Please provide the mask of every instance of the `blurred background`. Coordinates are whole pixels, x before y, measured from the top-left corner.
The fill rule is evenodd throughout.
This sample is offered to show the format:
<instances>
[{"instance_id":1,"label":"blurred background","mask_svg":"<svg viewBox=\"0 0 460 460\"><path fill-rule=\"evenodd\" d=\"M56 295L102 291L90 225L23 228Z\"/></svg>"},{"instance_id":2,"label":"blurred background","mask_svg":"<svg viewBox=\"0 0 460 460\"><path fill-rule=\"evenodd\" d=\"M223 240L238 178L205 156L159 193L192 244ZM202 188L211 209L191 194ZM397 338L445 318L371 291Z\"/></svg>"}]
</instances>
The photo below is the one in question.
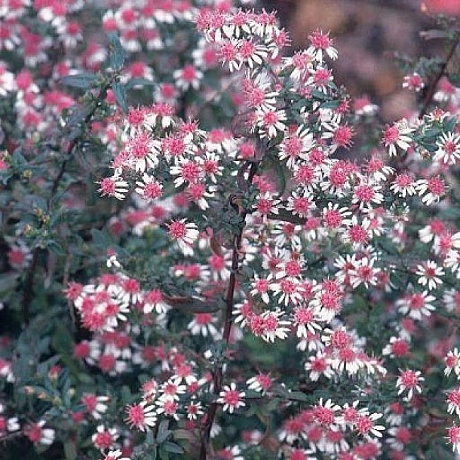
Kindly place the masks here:
<instances>
[{"instance_id":1,"label":"blurred background","mask_svg":"<svg viewBox=\"0 0 460 460\"><path fill-rule=\"evenodd\" d=\"M398 64L395 53L402 55L406 54L414 58L424 55L432 56L435 50L431 49L437 43L422 40L419 34L421 30L432 27L433 20L421 11L422 0L262 0L262 5L268 10L277 10L283 25L291 33L293 49L305 47L309 33L318 28L330 32L339 53L339 59L331 64L337 84L345 86L352 98L368 95L372 102L380 105L380 115L383 121L390 121L407 114L408 110L416 107L416 95L402 88L402 80L405 74Z\"/></svg>"}]
</instances>

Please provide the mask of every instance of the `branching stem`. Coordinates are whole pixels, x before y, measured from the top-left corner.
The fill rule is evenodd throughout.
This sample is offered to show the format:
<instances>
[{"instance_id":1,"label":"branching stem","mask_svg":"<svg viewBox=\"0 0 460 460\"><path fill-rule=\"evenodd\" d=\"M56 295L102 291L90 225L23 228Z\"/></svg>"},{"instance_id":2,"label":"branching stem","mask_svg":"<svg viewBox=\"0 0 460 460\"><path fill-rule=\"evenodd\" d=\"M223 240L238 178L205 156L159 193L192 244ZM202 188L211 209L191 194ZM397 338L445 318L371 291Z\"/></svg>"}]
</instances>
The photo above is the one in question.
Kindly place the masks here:
<instances>
[{"instance_id":1,"label":"branching stem","mask_svg":"<svg viewBox=\"0 0 460 460\"><path fill-rule=\"evenodd\" d=\"M249 210L241 208L240 213L242 223L238 231L233 238L233 247L231 268L231 272L225 300L225 306L223 332L223 342L228 345L230 338L232 323L232 314L234 303L235 292L240 261L241 244L245 225L245 220ZM215 418L218 406L215 400L211 402L207 413L205 425L201 438L200 455L199 460L207 460L208 447L211 429ZM216 398L222 390L223 384L223 365L219 363L213 374L213 390ZM251 163L246 182L248 189L258 168L258 163ZM247 162L241 166L241 170L247 167Z\"/></svg>"},{"instance_id":2,"label":"branching stem","mask_svg":"<svg viewBox=\"0 0 460 460\"><path fill-rule=\"evenodd\" d=\"M460 41L460 34L457 34L455 39L453 41L446 58L442 64L439 71L434 79L431 83L429 87L423 102L423 105L419 113L418 118L421 119L426 113L432 101L438 84L440 80L446 73L447 67L455 52L456 48Z\"/></svg>"},{"instance_id":3,"label":"branching stem","mask_svg":"<svg viewBox=\"0 0 460 460\"><path fill-rule=\"evenodd\" d=\"M39 247L35 247L32 254L32 259L27 271L24 287L22 301L22 311L25 324L28 324L30 320L30 306L33 296L33 287L36 271L38 267L38 261L40 249ZM52 211L52 203L64 175L66 168L75 149L80 142L81 136L78 136L71 141L67 147L66 152L66 157L61 164L58 172L52 183L50 193L47 202L49 211ZM88 126L95 112L100 106L102 101L106 98L107 92L113 82L115 77L113 77L102 87L93 104L91 109L82 121L83 128Z\"/></svg>"}]
</instances>

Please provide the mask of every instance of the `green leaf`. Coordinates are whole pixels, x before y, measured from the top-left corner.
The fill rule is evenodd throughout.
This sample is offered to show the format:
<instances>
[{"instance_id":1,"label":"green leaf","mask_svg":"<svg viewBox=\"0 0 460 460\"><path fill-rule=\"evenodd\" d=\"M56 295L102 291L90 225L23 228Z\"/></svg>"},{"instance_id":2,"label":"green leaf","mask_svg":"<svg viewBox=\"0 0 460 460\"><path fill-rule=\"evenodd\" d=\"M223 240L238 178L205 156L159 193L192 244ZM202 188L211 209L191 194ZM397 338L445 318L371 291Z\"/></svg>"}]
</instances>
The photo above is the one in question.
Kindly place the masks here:
<instances>
[{"instance_id":1,"label":"green leaf","mask_svg":"<svg viewBox=\"0 0 460 460\"><path fill-rule=\"evenodd\" d=\"M123 402L125 405L132 402L133 398L130 389L127 385L123 385L121 389L121 398Z\"/></svg>"},{"instance_id":2,"label":"green leaf","mask_svg":"<svg viewBox=\"0 0 460 460\"><path fill-rule=\"evenodd\" d=\"M53 240L52 240L47 243L47 247L50 251L56 255L64 255L65 253L63 248L60 244Z\"/></svg>"},{"instance_id":3,"label":"green leaf","mask_svg":"<svg viewBox=\"0 0 460 460\"><path fill-rule=\"evenodd\" d=\"M178 430L174 430L173 435L174 439L184 439L190 442L192 442L194 438L194 435L189 430L181 429L176 429Z\"/></svg>"},{"instance_id":4,"label":"green leaf","mask_svg":"<svg viewBox=\"0 0 460 460\"><path fill-rule=\"evenodd\" d=\"M117 82L112 85L112 90L114 94L116 101L123 111L125 114L128 110L128 107L126 102L125 93L125 87L122 83Z\"/></svg>"},{"instance_id":5,"label":"green leaf","mask_svg":"<svg viewBox=\"0 0 460 460\"><path fill-rule=\"evenodd\" d=\"M86 106L76 107L74 106L72 113L69 115L66 121L66 128L68 129L76 127L85 120L86 117L91 113L92 109L90 106Z\"/></svg>"},{"instance_id":6,"label":"green leaf","mask_svg":"<svg viewBox=\"0 0 460 460\"><path fill-rule=\"evenodd\" d=\"M160 450L159 456L161 459L162 460L169 460L169 453L165 450L162 448Z\"/></svg>"},{"instance_id":7,"label":"green leaf","mask_svg":"<svg viewBox=\"0 0 460 460\"><path fill-rule=\"evenodd\" d=\"M97 75L93 73L87 72L83 72L78 74L65 76L60 79L59 82L64 85L84 89L89 89L97 79Z\"/></svg>"},{"instance_id":8,"label":"green leaf","mask_svg":"<svg viewBox=\"0 0 460 460\"><path fill-rule=\"evenodd\" d=\"M64 452L66 460L75 460L77 457L77 449L75 443L71 441L68 441L64 443Z\"/></svg>"},{"instance_id":9,"label":"green leaf","mask_svg":"<svg viewBox=\"0 0 460 460\"><path fill-rule=\"evenodd\" d=\"M156 84L151 80L150 80L143 78L138 77L136 78L132 78L126 83L125 87L127 90L132 89L141 89L138 87L145 86L152 86Z\"/></svg>"},{"instance_id":10,"label":"green leaf","mask_svg":"<svg viewBox=\"0 0 460 460\"><path fill-rule=\"evenodd\" d=\"M156 441L160 444L161 444L166 441L168 437L172 434L172 431L168 430L169 422L168 420L163 420L160 424L158 428L157 437Z\"/></svg>"},{"instance_id":11,"label":"green leaf","mask_svg":"<svg viewBox=\"0 0 460 460\"><path fill-rule=\"evenodd\" d=\"M92 229L91 232L92 239L94 244L99 247L104 248L106 248L109 244L109 240L107 234L97 229Z\"/></svg>"},{"instance_id":12,"label":"green leaf","mask_svg":"<svg viewBox=\"0 0 460 460\"><path fill-rule=\"evenodd\" d=\"M184 452L183 448L177 444L170 441L166 441L162 446L165 451L172 453L183 454Z\"/></svg>"},{"instance_id":13,"label":"green leaf","mask_svg":"<svg viewBox=\"0 0 460 460\"><path fill-rule=\"evenodd\" d=\"M8 272L10 273L0 274L0 292L4 292L9 291L15 289L16 286L18 281L19 275L19 273L13 272Z\"/></svg>"},{"instance_id":14,"label":"green leaf","mask_svg":"<svg viewBox=\"0 0 460 460\"><path fill-rule=\"evenodd\" d=\"M322 109L333 109L333 110L340 106L341 101L340 103L340 101L333 100L335 101L330 101L322 103L321 106Z\"/></svg>"},{"instance_id":15,"label":"green leaf","mask_svg":"<svg viewBox=\"0 0 460 460\"><path fill-rule=\"evenodd\" d=\"M295 400L301 402L309 402L310 400L307 395L299 391L289 392L289 399L291 400Z\"/></svg>"},{"instance_id":16,"label":"green leaf","mask_svg":"<svg viewBox=\"0 0 460 460\"><path fill-rule=\"evenodd\" d=\"M109 66L116 71L121 70L124 64L125 57L125 53L122 47L121 43L117 34L112 32L108 34L109 42L110 43L109 48Z\"/></svg>"}]
</instances>

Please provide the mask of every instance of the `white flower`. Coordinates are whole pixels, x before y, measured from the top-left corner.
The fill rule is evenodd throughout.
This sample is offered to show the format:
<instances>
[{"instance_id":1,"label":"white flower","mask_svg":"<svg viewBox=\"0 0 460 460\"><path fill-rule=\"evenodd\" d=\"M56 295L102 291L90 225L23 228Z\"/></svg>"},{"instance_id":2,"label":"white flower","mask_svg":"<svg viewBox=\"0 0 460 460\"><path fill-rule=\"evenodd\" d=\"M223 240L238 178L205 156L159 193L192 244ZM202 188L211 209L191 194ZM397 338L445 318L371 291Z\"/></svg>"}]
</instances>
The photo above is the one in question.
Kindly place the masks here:
<instances>
[{"instance_id":1,"label":"white flower","mask_svg":"<svg viewBox=\"0 0 460 460\"><path fill-rule=\"evenodd\" d=\"M239 392L236 390L236 386L233 381L230 385L224 386L222 390L219 394L219 398L218 398L216 403L223 404L223 410L232 413L237 409L246 405L243 399L245 396L245 392Z\"/></svg>"},{"instance_id":2,"label":"white flower","mask_svg":"<svg viewBox=\"0 0 460 460\"><path fill-rule=\"evenodd\" d=\"M136 181L137 188L136 186L135 192L142 196L142 198L148 201L152 201L161 197L163 185L161 183L157 182L155 178L146 173L144 173L142 177L142 181Z\"/></svg>"},{"instance_id":3,"label":"white flower","mask_svg":"<svg viewBox=\"0 0 460 460\"><path fill-rule=\"evenodd\" d=\"M411 400L415 393L421 393L422 389L421 382L425 381L424 377L421 377L421 371L405 370L407 371L401 371L400 376L397 380L396 385L398 388L398 395L402 394L403 392L408 391L406 400Z\"/></svg>"},{"instance_id":4,"label":"white flower","mask_svg":"<svg viewBox=\"0 0 460 460\"><path fill-rule=\"evenodd\" d=\"M458 349L454 347L454 349L449 351L444 359L446 366L444 373L448 377L452 371L452 369L457 376L457 377L460 376L460 353Z\"/></svg>"},{"instance_id":5,"label":"white flower","mask_svg":"<svg viewBox=\"0 0 460 460\"><path fill-rule=\"evenodd\" d=\"M433 158L434 160L446 165L453 165L460 161L460 135L450 132L446 133L442 133L440 138L436 143L438 148L435 153Z\"/></svg>"},{"instance_id":6,"label":"white flower","mask_svg":"<svg viewBox=\"0 0 460 460\"><path fill-rule=\"evenodd\" d=\"M286 128L285 122L287 117L285 111L281 109L277 110L256 109L257 120L256 124L259 129L259 132L262 138L263 137L275 138L279 132L283 132Z\"/></svg>"},{"instance_id":7,"label":"white flower","mask_svg":"<svg viewBox=\"0 0 460 460\"><path fill-rule=\"evenodd\" d=\"M126 457L120 457L122 456L122 452L121 451L117 449L118 450L111 450L106 454L105 454L103 459L100 460L131 460L130 458Z\"/></svg>"},{"instance_id":8,"label":"white flower","mask_svg":"<svg viewBox=\"0 0 460 460\"><path fill-rule=\"evenodd\" d=\"M128 183L116 172L112 177L107 177L103 179L99 182L100 187L99 190L102 196L107 196L114 197L120 200L124 199L129 189Z\"/></svg>"},{"instance_id":9,"label":"white flower","mask_svg":"<svg viewBox=\"0 0 460 460\"><path fill-rule=\"evenodd\" d=\"M274 311L266 311L260 316L263 320L264 326L264 331L261 337L264 341L274 342L276 337L283 340L287 337L290 330L290 321L280 320L280 317L284 316L284 311L277 309Z\"/></svg>"},{"instance_id":10,"label":"white flower","mask_svg":"<svg viewBox=\"0 0 460 460\"><path fill-rule=\"evenodd\" d=\"M192 247L195 241L198 239L199 233L197 226L193 223L186 222L186 219L172 221L168 226L168 233L177 243L179 247L185 255L193 255L194 252Z\"/></svg>"},{"instance_id":11,"label":"white flower","mask_svg":"<svg viewBox=\"0 0 460 460\"><path fill-rule=\"evenodd\" d=\"M445 274L443 268L438 266L435 261L431 261L431 260L417 266L417 269L415 274L419 276L418 283L423 286L427 286L428 290L436 289L439 284L440 286L443 282L441 278Z\"/></svg>"},{"instance_id":12,"label":"white flower","mask_svg":"<svg viewBox=\"0 0 460 460\"><path fill-rule=\"evenodd\" d=\"M396 156L397 152L397 146L404 152L408 150L412 141L411 135L415 129L408 125L408 121L406 119L402 119L386 129L384 132L382 142L384 146L388 148L388 152L390 156Z\"/></svg>"}]
</instances>

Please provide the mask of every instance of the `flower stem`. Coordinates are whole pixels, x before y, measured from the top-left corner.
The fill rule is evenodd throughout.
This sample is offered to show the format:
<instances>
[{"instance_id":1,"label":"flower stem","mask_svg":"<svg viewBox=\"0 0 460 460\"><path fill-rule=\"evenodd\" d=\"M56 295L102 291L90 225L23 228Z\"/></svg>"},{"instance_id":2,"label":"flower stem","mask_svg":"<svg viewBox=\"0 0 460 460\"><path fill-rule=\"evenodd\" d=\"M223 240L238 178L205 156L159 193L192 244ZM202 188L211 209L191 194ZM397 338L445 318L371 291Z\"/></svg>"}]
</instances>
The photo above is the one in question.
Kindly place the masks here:
<instances>
[{"instance_id":1,"label":"flower stem","mask_svg":"<svg viewBox=\"0 0 460 460\"><path fill-rule=\"evenodd\" d=\"M233 247L231 268L231 272L225 300L225 306L223 330L223 340L226 346L229 342L232 324L232 313L234 302L236 284L240 261L240 253L243 234L245 226L245 219L249 211L241 207L239 213L243 222L238 231L233 238ZM200 454L199 459L206 460L211 429L216 415L218 405L216 401L212 401L207 412L205 426L201 438ZM213 390L216 397L223 388L223 365L220 363L213 373ZM257 170L259 163L251 162L246 184L248 189ZM244 163L241 167L241 172L244 172L249 163Z\"/></svg>"}]
</instances>

